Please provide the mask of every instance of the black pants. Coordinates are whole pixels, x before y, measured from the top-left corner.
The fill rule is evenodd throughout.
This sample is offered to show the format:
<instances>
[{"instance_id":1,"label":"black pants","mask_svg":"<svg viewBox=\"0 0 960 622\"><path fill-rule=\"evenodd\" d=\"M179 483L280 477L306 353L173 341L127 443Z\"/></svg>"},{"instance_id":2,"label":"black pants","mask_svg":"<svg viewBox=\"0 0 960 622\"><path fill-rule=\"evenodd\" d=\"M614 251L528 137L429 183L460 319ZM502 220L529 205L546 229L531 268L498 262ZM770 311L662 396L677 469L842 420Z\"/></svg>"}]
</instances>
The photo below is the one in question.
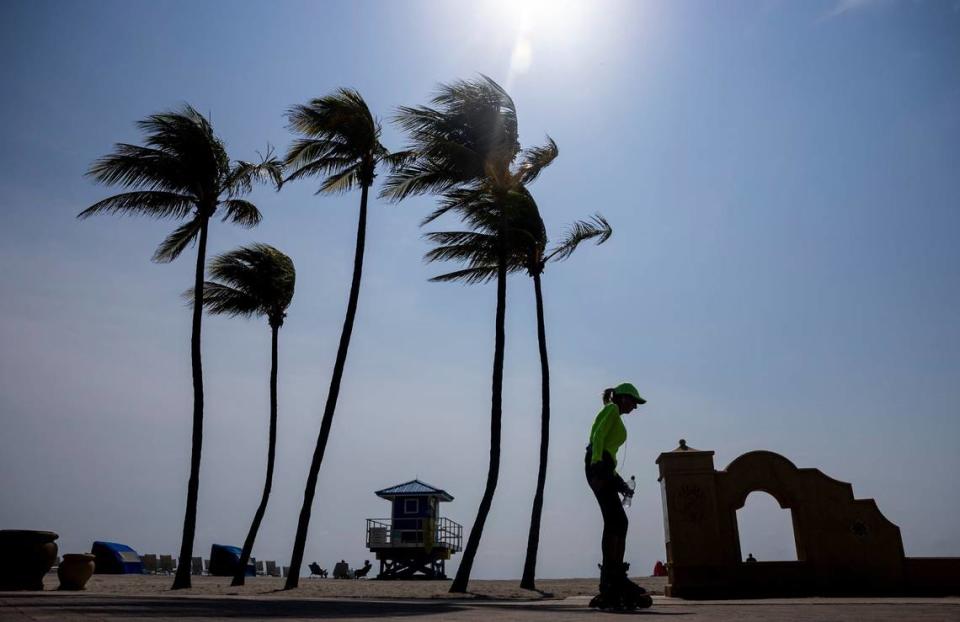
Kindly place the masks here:
<instances>
[{"instance_id":1,"label":"black pants","mask_svg":"<svg viewBox=\"0 0 960 622\"><path fill-rule=\"evenodd\" d=\"M628 527L628 520L619 493L622 480L617 476L613 466L613 460L607 452L604 453L604 460L599 464L591 465L592 449L588 445L585 460L585 473L587 481L599 504L604 523L601 546L604 568L614 568L623 563L626 536Z\"/></svg>"}]
</instances>

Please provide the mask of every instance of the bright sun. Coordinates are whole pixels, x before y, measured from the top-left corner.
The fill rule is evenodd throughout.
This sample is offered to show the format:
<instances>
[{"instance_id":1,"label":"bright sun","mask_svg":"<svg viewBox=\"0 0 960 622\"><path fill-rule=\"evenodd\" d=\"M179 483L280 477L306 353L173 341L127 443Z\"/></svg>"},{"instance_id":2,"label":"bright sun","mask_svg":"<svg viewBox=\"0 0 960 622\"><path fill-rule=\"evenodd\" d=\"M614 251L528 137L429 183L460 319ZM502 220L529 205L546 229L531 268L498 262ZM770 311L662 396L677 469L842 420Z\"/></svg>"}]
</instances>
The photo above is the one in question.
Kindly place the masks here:
<instances>
[{"instance_id":1,"label":"bright sun","mask_svg":"<svg viewBox=\"0 0 960 622\"><path fill-rule=\"evenodd\" d=\"M589 3L585 0L499 0L496 4L497 19L510 26L514 30L515 38L511 54L508 81L529 70L534 60L534 47L562 45L576 38L577 33L588 16Z\"/></svg>"}]
</instances>

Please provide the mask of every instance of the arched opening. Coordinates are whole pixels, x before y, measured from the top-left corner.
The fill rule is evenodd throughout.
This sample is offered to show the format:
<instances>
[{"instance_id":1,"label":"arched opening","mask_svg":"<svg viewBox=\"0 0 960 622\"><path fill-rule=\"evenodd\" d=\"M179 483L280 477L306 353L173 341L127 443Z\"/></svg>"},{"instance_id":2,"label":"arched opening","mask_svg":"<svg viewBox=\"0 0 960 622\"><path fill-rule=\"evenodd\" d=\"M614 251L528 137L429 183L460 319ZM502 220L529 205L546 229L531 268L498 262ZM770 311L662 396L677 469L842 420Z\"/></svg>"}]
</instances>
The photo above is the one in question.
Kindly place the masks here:
<instances>
[{"instance_id":1,"label":"arched opening","mask_svg":"<svg viewBox=\"0 0 960 622\"><path fill-rule=\"evenodd\" d=\"M752 555L756 561L794 561L798 560L792 514L790 510L781 508L779 504L769 493L756 491L749 494L743 507L737 510L737 521L740 543L741 557L743 561L750 561L747 556Z\"/></svg>"}]
</instances>

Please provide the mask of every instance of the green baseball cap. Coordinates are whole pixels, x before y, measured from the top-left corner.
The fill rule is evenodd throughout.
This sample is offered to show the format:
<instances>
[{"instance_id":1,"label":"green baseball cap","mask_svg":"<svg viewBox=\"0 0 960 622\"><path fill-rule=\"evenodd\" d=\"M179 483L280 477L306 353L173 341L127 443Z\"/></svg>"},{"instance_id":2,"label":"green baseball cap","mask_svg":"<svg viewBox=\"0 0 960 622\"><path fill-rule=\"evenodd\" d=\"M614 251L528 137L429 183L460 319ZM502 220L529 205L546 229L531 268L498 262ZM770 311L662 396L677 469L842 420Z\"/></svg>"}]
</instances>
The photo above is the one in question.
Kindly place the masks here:
<instances>
[{"instance_id":1,"label":"green baseball cap","mask_svg":"<svg viewBox=\"0 0 960 622\"><path fill-rule=\"evenodd\" d=\"M635 386L630 383L623 383L614 388L614 395L625 395L633 398L639 404L645 404L646 400L641 397Z\"/></svg>"}]
</instances>

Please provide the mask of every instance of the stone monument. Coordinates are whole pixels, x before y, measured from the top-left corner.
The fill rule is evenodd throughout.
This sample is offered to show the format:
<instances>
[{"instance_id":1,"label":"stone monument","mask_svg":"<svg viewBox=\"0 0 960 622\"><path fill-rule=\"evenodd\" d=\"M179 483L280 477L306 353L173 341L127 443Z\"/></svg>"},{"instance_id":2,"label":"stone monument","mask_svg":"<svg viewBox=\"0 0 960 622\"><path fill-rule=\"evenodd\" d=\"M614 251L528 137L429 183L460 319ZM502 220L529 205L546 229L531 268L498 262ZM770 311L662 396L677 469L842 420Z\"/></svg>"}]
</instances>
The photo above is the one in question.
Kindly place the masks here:
<instances>
[{"instance_id":1,"label":"stone monument","mask_svg":"<svg viewBox=\"0 0 960 622\"><path fill-rule=\"evenodd\" d=\"M960 594L960 558L905 558L900 529L884 517L873 499L855 499L851 484L835 480L814 468L799 468L783 456L767 451L752 451L737 458L721 471L714 470L713 452L694 449L681 439L677 448L658 456L669 577L665 595L684 598L729 598L839 594ZM765 491L792 515L798 561L744 563L742 556L736 514L752 491Z\"/></svg>"}]
</instances>

